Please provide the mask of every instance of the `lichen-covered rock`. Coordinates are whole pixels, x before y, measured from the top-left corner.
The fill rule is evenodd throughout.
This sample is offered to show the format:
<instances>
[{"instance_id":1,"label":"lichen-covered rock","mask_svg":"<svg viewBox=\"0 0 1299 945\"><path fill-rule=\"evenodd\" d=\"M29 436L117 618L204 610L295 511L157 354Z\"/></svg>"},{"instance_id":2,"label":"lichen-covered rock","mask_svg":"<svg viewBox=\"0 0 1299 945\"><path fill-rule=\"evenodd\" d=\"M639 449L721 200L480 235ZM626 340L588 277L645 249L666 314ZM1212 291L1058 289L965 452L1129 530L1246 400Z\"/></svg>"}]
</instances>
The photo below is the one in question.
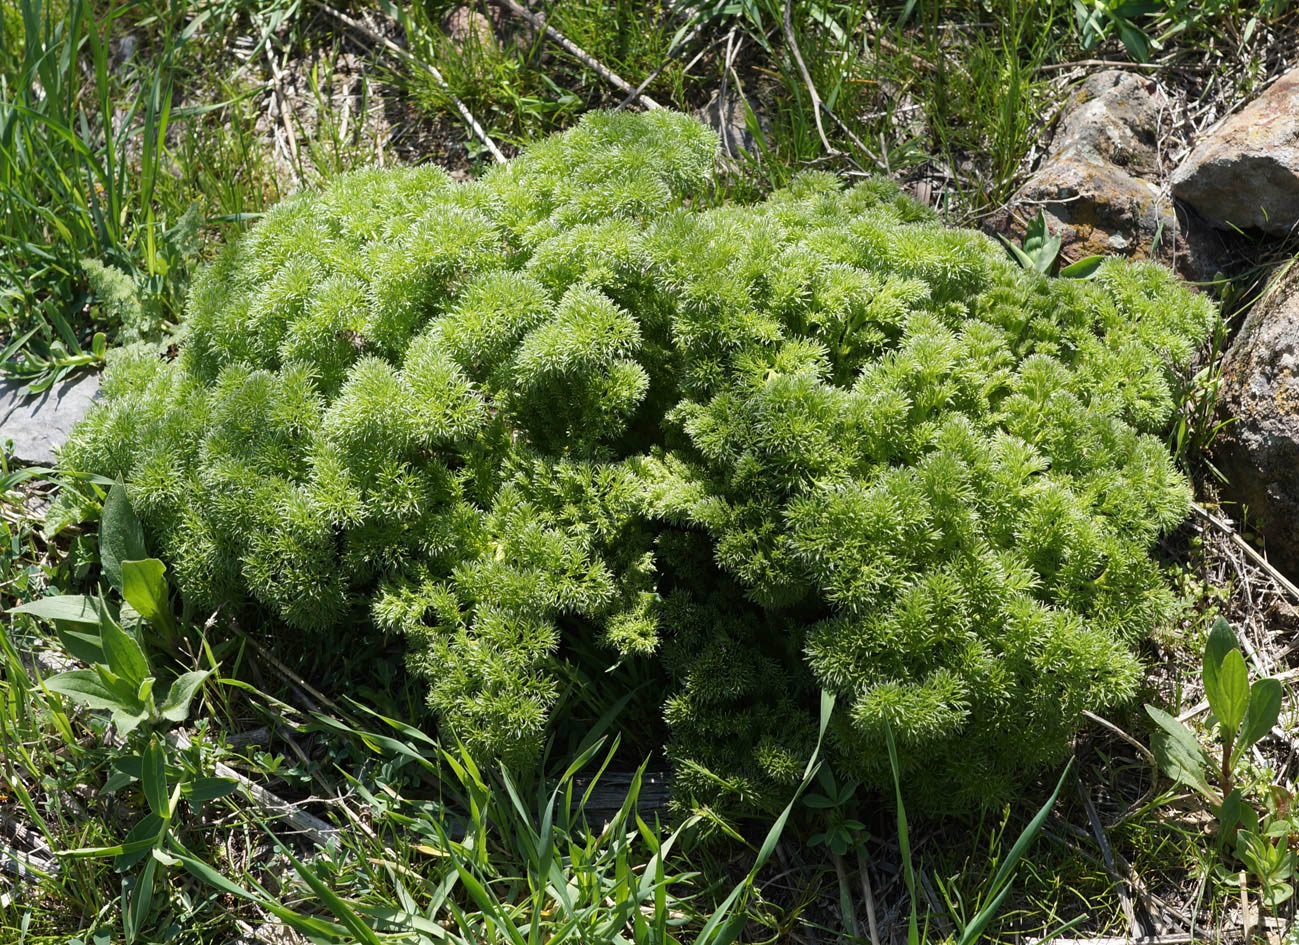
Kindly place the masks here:
<instances>
[{"instance_id":1,"label":"lichen-covered rock","mask_svg":"<svg viewBox=\"0 0 1299 945\"><path fill-rule=\"evenodd\" d=\"M1299 221L1299 69L1283 76L1243 110L1227 118L1199 142L1173 175L1173 192L1212 224L1225 228L1256 229L1272 233L1288 233Z\"/></svg>"},{"instance_id":2,"label":"lichen-covered rock","mask_svg":"<svg viewBox=\"0 0 1299 945\"><path fill-rule=\"evenodd\" d=\"M1108 164L1125 170L1134 177L1149 178L1157 176L1158 164L1156 134L1160 104L1164 94L1156 83L1125 71L1113 70L1094 74L1086 79L1072 97L1063 114L1051 149L1055 160L1074 160L1089 164Z\"/></svg>"},{"instance_id":3,"label":"lichen-covered rock","mask_svg":"<svg viewBox=\"0 0 1299 945\"><path fill-rule=\"evenodd\" d=\"M1223 416L1236 418L1221 433L1214 453L1219 466L1229 481L1228 494L1245 507L1264 540L1269 559L1290 575L1299 579L1299 265L1275 283L1246 319L1224 362Z\"/></svg>"},{"instance_id":4,"label":"lichen-covered rock","mask_svg":"<svg viewBox=\"0 0 1299 945\"><path fill-rule=\"evenodd\" d=\"M1179 211L1160 187L1156 137L1163 92L1155 82L1117 69L1091 75L1066 105L1046 160L1011 202L1009 211L991 224L1000 232L1022 235L1023 222L1032 218L1041 207L1052 232L1062 237L1062 255L1069 260L1096 255L1158 260L1191 281L1207 281L1216 275L1219 240L1191 214Z\"/></svg>"},{"instance_id":5,"label":"lichen-covered rock","mask_svg":"<svg viewBox=\"0 0 1299 945\"><path fill-rule=\"evenodd\" d=\"M467 5L459 5L448 11L442 19L443 31L459 46L473 45L485 49L494 49L498 46L497 27L483 13Z\"/></svg>"}]
</instances>

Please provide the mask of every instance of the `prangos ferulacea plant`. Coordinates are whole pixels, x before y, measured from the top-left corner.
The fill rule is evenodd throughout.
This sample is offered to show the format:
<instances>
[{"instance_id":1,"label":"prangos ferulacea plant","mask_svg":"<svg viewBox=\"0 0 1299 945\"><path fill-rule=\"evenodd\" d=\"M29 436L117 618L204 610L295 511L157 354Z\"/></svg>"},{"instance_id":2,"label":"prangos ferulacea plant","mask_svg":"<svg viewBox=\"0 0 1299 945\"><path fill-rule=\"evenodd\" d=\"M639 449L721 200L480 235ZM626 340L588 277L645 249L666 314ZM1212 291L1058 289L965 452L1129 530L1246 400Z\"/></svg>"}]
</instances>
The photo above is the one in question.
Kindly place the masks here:
<instances>
[{"instance_id":1,"label":"prangos ferulacea plant","mask_svg":"<svg viewBox=\"0 0 1299 945\"><path fill-rule=\"evenodd\" d=\"M1020 777L1062 754L1079 713L1128 698L1140 671L1131 647L1163 618L1172 600L1148 549L1188 512L1189 492L1157 435L1172 413L1171 379L1211 324L1212 308L1154 265L1105 263L1091 282L1052 280L1017 268L983 235L946 228L885 181L844 188L831 175L807 174L758 205L710 206L714 136L681 114L597 114L465 185L429 167L355 172L281 204L205 271L194 288L176 361L142 348L117 353L104 382L105 399L63 450L65 466L127 479L131 497L187 599L199 607L256 605L281 622L312 634L351 633L358 612L405 635L439 721L474 751L519 765L539 752L557 693L553 662L569 641L624 659L654 661L671 683L665 702L672 753L761 793L798 779L815 734L816 690L837 693L837 763L878 784L889 784L884 720L896 734L904 778L922 764L933 804L958 805L1002 796ZM681 766L680 790L713 790L694 766Z\"/></svg>"}]
</instances>

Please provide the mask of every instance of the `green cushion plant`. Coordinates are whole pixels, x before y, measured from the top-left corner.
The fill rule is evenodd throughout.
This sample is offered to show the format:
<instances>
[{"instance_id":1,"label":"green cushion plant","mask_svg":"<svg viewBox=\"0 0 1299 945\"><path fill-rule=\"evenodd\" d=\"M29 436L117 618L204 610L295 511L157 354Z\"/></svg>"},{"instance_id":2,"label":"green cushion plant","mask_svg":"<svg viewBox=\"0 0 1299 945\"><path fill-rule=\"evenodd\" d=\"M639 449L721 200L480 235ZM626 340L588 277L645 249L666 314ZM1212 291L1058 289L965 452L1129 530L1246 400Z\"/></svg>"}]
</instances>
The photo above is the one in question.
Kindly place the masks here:
<instances>
[{"instance_id":1,"label":"green cushion plant","mask_svg":"<svg viewBox=\"0 0 1299 945\"><path fill-rule=\"evenodd\" d=\"M895 732L903 782L926 785L920 802L947 808L996 799L1065 751L1078 715L1128 699L1140 674L1133 647L1168 614L1172 597L1148 550L1188 512L1189 492L1158 436L1174 410L1173 384L1215 315L1157 265L1105 262L1091 281L1055 280L1018 268L984 235L946 228L887 181L844 187L832 175L809 173L756 206L712 205L715 136L687 116L597 114L466 184L430 167L357 171L281 203L197 279L174 361L141 346L114 354L102 401L61 454L67 468L126 478L132 502L190 605L258 609L303 634L354 634L358 613L405 637L439 723L478 755L526 766L540 751L557 695L554 661L572 652L644 661L666 682L664 709L682 792L733 790L758 800L799 779L816 735L817 690L832 690L840 706L830 736L839 769L882 787L890 782L885 720Z\"/></svg>"}]
</instances>

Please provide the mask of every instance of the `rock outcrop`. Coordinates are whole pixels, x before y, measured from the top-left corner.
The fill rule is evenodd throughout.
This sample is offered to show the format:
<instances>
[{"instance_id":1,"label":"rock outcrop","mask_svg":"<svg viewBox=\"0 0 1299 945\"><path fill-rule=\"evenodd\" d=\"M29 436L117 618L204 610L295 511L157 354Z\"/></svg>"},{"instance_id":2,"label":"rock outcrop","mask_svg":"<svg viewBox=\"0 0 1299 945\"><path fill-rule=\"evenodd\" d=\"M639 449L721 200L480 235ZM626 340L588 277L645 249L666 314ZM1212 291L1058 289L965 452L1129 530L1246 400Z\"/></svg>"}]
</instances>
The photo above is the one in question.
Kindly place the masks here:
<instances>
[{"instance_id":1,"label":"rock outcrop","mask_svg":"<svg viewBox=\"0 0 1299 945\"><path fill-rule=\"evenodd\" d=\"M737 159L743 154L756 157L762 153L749 125L748 112L753 113L761 133L765 136L769 130L769 124L758 102L743 95L742 91L733 87L729 89L720 88L714 91L706 105L696 111L696 117L720 134L722 154L729 159Z\"/></svg>"},{"instance_id":2,"label":"rock outcrop","mask_svg":"<svg viewBox=\"0 0 1299 945\"><path fill-rule=\"evenodd\" d=\"M1244 506L1264 543L1269 559L1291 577L1299 578L1299 261L1259 300L1242 326L1223 363L1221 416L1235 418L1219 435L1213 451L1217 465L1228 478L1227 496Z\"/></svg>"},{"instance_id":3,"label":"rock outcrop","mask_svg":"<svg viewBox=\"0 0 1299 945\"><path fill-rule=\"evenodd\" d=\"M1299 223L1299 69L1286 74L1241 111L1227 118L1199 141L1175 173L1172 180L1174 194L1214 225L1225 228L1255 229L1270 233L1287 233Z\"/></svg>"},{"instance_id":4,"label":"rock outcrop","mask_svg":"<svg viewBox=\"0 0 1299 945\"><path fill-rule=\"evenodd\" d=\"M86 414L98 394L99 388L99 374L80 374L55 385L48 391L32 396L24 395L25 382L18 380L0 381L0 442L12 441L12 456L21 463L48 466L56 462L55 451L65 443L72 426Z\"/></svg>"},{"instance_id":5,"label":"rock outcrop","mask_svg":"<svg viewBox=\"0 0 1299 945\"><path fill-rule=\"evenodd\" d=\"M1052 232L1061 237L1063 257L1070 261L1093 254L1156 259L1169 265L1190 281L1207 281L1215 277L1221 240L1193 214L1178 210L1157 182L1160 175L1157 134L1164 93L1156 82L1128 72L1113 70L1094 74L1084 81L1064 109L1045 161L1011 201L1008 212L990 222L994 231L1022 235L1023 224L1042 209Z\"/></svg>"}]
</instances>

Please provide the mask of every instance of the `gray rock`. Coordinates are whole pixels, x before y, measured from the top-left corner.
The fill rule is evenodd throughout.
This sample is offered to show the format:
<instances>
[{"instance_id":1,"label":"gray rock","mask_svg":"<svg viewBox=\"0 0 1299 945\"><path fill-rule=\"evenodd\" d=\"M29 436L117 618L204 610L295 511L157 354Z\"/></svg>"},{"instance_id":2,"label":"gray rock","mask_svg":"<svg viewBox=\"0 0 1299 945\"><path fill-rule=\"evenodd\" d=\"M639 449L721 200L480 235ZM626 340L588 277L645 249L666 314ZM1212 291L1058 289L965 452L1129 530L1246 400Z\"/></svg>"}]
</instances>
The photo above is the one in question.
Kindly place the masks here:
<instances>
[{"instance_id":1,"label":"gray rock","mask_svg":"<svg viewBox=\"0 0 1299 945\"><path fill-rule=\"evenodd\" d=\"M99 393L99 374L79 374L40 394L28 397L23 395L24 382L17 380L0 380L0 442L12 441L11 455L21 463L47 466L56 463L55 451L64 444L73 425L84 417Z\"/></svg>"},{"instance_id":2,"label":"gray rock","mask_svg":"<svg viewBox=\"0 0 1299 945\"><path fill-rule=\"evenodd\" d=\"M498 46L497 31L501 25L499 21L495 23L481 12L468 5L459 5L448 11L442 19L442 28L455 44L463 49L467 46L472 46L482 51L494 51ZM498 19L500 14L496 11Z\"/></svg>"},{"instance_id":3,"label":"gray rock","mask_svg":"<svg viewBox=\"0 0 1299 945\"><path fill-rule=\"evenodd\" d=\"M1110 70L1090 75L1073 94L1063 113L1051 147L1052 160L1070 160L1097 165L1110 165L1124 169L1134 177L1149 179L1157 175L1156 133L1163 91L1155 82L1129 72Z\"/></svg>"},{"instance_id":4,"label":"gray rock","mask_svg":"<svg viewBox=\"0 0 1299 945\"><path fill-rule=\"evenodd\" d=\"M1218 227L1252 228L1273 233L1287 233L1299 223L1299 69L1284 75L1265 92L1239 112L1224 120L1196 145L1173 176L1173 193Z\"/></svg>"},{"instance_id":5,"label":"gray rock","mask_svg":"<svg viewBox=\"0 0 1299 945\"><path fill-rule=\"evenodd\" d=\"M990 229L1019 240L1026 224L1041 208L1051 231L1062 238L1062 256L1066 262L1093 255L1157 259L1192 281L1210 281L1218 271L1222 240L1193 214L1178 209L1160 186L1156 139L1159 115L1165 94L1156 82L1128 72L1112 70L1090 75L1066 105L1045 160L1004 211L989 220Z\"/></svg>"},{"instance_id":6,"label":"gray rock","mask_svg":"<svg viewBox=\"0 0 1299 945\"><path fill-rule=\"evenodd\" d=\"M1237 418L1220 433L1213 449L1215 461L1228 480L1227 496L1245 507L1264 542L1269 560L1292 577L1299 578L1299 264L1271 287L1248 316L1223 361L1221 416Z\"/></svg>"},{"instance_id":7,"label":"gray rock","mask_svg":"<svg viewBox=\"0 0 1299 945\"><path fill-rule=\"evenodd\" d=\"M743 154L757 156L760 152L758 145L747 124L746 103L756 117L760 131L765 135L769 132L769 125L757 102L751 98L746 99L734 88L728 89L724 97L720 88L714 91L708 103L696 112L696 116L720 135L722 153L729 158L736 158Z\"/></svg>"}]
</instances>

